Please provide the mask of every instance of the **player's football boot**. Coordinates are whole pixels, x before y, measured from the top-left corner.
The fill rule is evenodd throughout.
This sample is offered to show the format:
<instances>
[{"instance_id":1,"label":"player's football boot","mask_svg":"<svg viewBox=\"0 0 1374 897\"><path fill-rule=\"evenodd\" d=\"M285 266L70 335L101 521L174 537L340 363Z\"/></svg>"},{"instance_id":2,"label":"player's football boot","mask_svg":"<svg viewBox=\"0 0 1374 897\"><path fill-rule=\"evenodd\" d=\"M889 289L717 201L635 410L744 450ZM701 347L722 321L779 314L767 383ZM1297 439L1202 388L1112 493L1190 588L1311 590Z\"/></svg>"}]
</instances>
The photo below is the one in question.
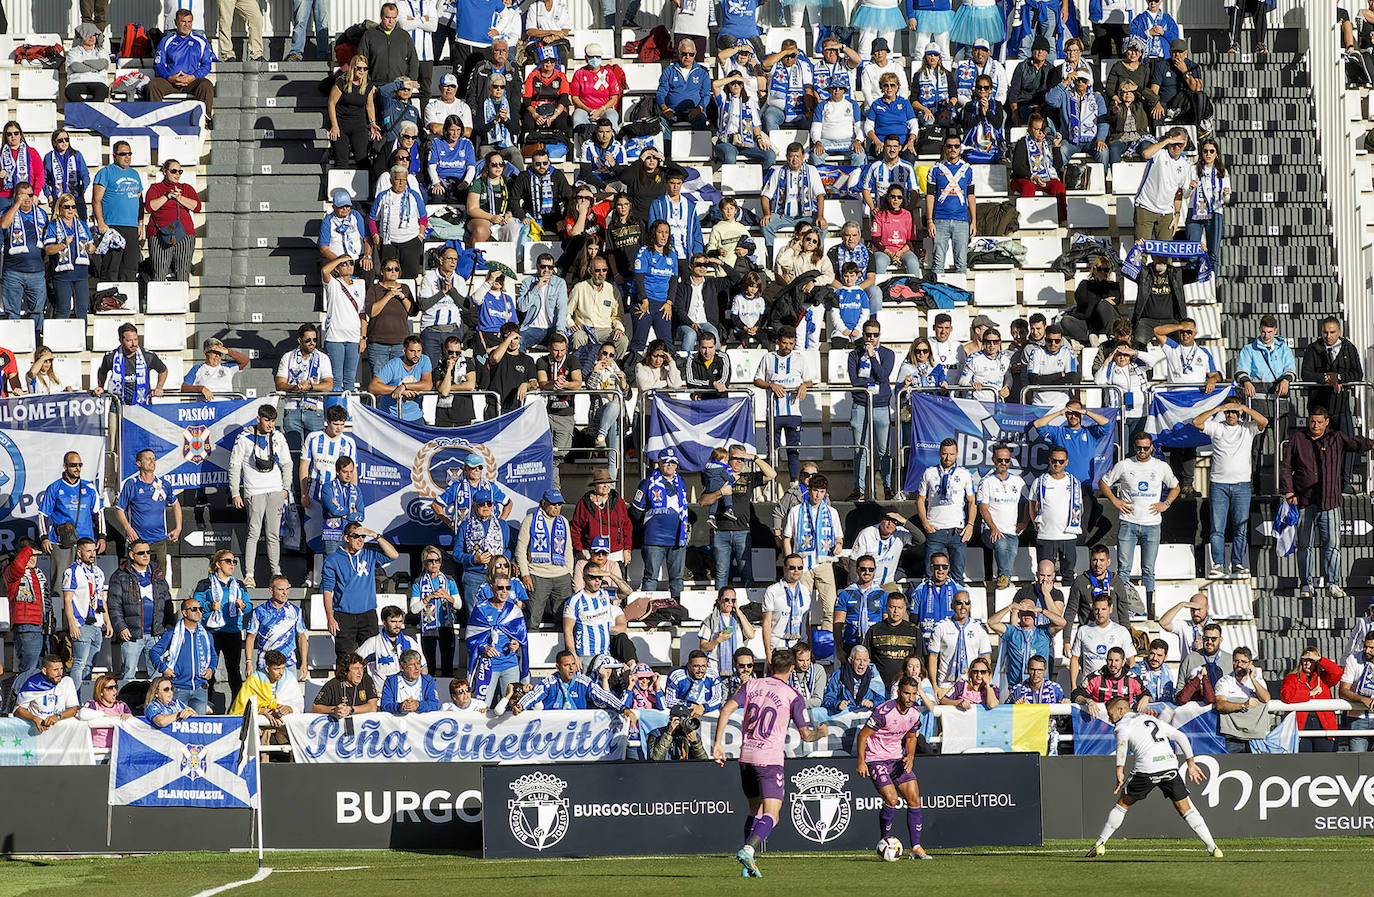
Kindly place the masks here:
<instances>
[{"instance_id":1,"label":"player's football boot","mask_svg":"<svg viewBox=\"0 0 1374 897\"><path fill-rule=\"evenodd\" d=\"M1097 857L1105 854L1105 845L1098 843L1093 845L1085 855L1087 857Z\"/></svg>"},{"instance_id":2,"label":"player's football boot","mask_svg":"<svg viewBox=\"0 0 1374 897\"><path fill-rule=\"evenodd\" d=\"M741 864L745 873L750 877L762 877L761 873L755 861L753 852L746 848L742 848L736 853L736 858Z\"/></svg>"}]
</instances>

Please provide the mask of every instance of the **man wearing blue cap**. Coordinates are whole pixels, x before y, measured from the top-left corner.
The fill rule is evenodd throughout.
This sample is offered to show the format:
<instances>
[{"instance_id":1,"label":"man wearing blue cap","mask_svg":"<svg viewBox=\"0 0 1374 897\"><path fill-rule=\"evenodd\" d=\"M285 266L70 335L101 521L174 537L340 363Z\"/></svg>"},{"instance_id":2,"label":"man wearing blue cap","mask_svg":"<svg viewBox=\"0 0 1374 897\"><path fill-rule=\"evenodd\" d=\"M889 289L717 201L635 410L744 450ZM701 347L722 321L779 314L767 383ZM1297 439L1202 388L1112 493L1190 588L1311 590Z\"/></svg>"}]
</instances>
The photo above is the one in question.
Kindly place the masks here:
<instances>
[{"instance_id":1,"label":"man wearing blue cap","mask_svg":"<svg viewBox=\"0 0 1374 897\"><path fill-rule=\"evenodd\" d=\"M536 626L542 625L551 606L555 614L560 614L563 602L572 595L572 576L574 564L569 521L561 515L563 496L558 489L549 489L542 495L539 507L528 513L521 524L516 544L515 561L521 580L532 598L526 608L527 621Z\"/></svg>"},{"instance_id":2,"label":"man wearing blue cap","mask_svg":"<svg viewBox=\"0 0 1374 897\"><path fill-rule=\"evenodd\" d=\"M493 557L508 555L508 536L506 527L494 512L494 494L491 486L484 485L471 493L471 513L463 519L455 534L452 551L453 557L461 572L462 594L472 603L476 603L477 591L487 584L488 564Z\"/></svg>"},{"instance_id":3,"label":"man wearing blue cap","mask_svg":"<svg viewBox=\"0 0 1374 897\"><path fill-rule=\"evenodd\" d=\"M810 162L815 165L826 164L826 153L841 154L850 165L864 165L867 160L863 145L863 122L858 104L848 96L850 77L843 73L835 73L828 78L827 89L830 98L817 109L810 128L811 151Z\"/></svg>"},{"instance_id":4,"label":"man wearing blue cap","mask_svg":"<svg viewBox=\"0 0 1374 897\"><path fill-rule=\"evenodd\" d=\"M657 470L640 483L630 507L643 521L642 555L644 564L642 590L651 591L657 590L659 567L666 564L670 593L674 600L680 601L683 585L686 547L689 539L688 504L685 483L678 474L678 455L669 447L657 455Z\"/></svg>"},{"instance_id":5,"label":"man wearing blue cap","mask_svg":"<svg viewBox=\"0 0 1374 897\"><path fill-rule=\"evenodd\" d=\"M501 487L487 478L485 462L482 456L476 452L469 452L463 460L463 469L461 475L450 483L440 497L431 504L431 510L454 531L472 509L474 491L484 487L491 489L496 516L501 519L508 518L513 508L509 498Z\"/></svg>"},{"instance_id":6,"label":"man wearing blue cap","mask_svg":"<svg viewBox=\"0 0 1374 897\"><path fill-rule=\"evenodd\" d=\"M359 261L360 276L364 271L369 279L373 272L372 246L368 239L363 215L354 209L353 199L346 189L338 188L331 193L332 212L324 217L321 223L317 244L323 262L329 262L346 255Z\"/></svg>"}]
</instances>

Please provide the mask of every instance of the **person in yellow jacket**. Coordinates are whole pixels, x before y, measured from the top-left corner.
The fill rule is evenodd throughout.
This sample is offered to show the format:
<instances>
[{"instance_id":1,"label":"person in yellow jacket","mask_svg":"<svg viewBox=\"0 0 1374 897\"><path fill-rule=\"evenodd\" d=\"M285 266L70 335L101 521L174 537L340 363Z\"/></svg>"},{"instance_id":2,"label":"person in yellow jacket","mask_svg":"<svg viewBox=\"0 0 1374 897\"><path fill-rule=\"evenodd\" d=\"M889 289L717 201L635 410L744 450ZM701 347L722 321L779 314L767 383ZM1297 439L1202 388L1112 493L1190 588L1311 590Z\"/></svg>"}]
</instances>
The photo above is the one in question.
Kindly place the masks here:
<instances>
[{"instance_id":1,"label":"person in yellow jacket","mask_svg":"<svg viewBox=\"0 0 1374 897\"><path fill-rule=\"evenodd\" d=\"M250 699L256 698L259 717L264 718L273 726L273 730L264 733L264 743L285 744L287 739L283 720L286 714L303 711L303 696L294 677L290 678L285 677L287 663L285 655L272 649L264 654L265 669L256 671L246 678L229 711L232 716L244 713Z\"/></svg>"}]
</instances>

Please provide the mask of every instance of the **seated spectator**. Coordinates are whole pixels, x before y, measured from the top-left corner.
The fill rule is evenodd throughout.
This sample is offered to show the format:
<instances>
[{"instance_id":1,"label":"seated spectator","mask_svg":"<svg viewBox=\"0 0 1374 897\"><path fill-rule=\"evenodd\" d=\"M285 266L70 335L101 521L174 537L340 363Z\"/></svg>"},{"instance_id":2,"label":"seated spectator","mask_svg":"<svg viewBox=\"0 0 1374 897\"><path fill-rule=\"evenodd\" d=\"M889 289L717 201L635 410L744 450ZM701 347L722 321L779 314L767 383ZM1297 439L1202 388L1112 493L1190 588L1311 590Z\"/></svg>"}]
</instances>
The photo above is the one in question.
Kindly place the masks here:
<instances>
[{"instance_id":1,"label":"seated spectator","mask_svg":"<svg viewBox=\"0 0 1374 897\"><path fill-rule=\"evenodd\" d=\"M897 96L901 80L895 73L887 72L879 80L881 95L868 100L868 108L865 115L866 133L871 153L876 156L880 155L889 168L895 167L897 156L909 163L916 159L916 147L920 126L916 110L904 96ZM895 153L885 148L890 139L895 139L898 148ZM863 188L870 189L869 175L866 171Z\"/></svg>"},{"instance_id":2,"label":"seated spectator","mask_svg":"<svg viewBox=\"0 0 1374 897\"><path fill-rule=\"evenodd\" d=\"M470 241L477 243L490 242L515 242L520 234L521 224L521 208L518 197L513 193L513 185L506 177L506 160L500 151L485 147L485 165L475 181L470 186L466 199L467 228Z\"/></svg>"},{"instance_id":3,"label":"seated spectator","mask_svg":"<svg viewBox=\"0 0 1374 897\"><path fill-rule=\"evenodd\" d=\"M1073 292L1074 306L1063 313L1057 322L1064 335L1084 346L1089 345L1091 336L1106 336L1118 318L1122 307L1121 283L1112 279L1113 268L1110 261L1099 255L1093 261L1087 278L1076 285Z\"/></svg>"},{"instance_id":4,"label":"seated spectator","mask_svg":"<svg viewBox=\"0 0 1374 897\"><path fill-rule=\"evenodd\" d=\"M63 192L54 201L55 215L49 219L43 236L45 253L54 258L53 272L49 280L55 299L55 317L61 319L78 317L84 320L90 307L90 265L96 246L91 229L79 215L81 204L73 194Z\"/></svg>"},{"instance_id":5,"label":"seated spectator","mask_svg":"<svg viewBox=\"0 0 1374 897\"><path fill-rule=\"evenodd\" d=\"M856 266L858 277L854 287L868 295L868 312L875 314L882 309L881 291L876 285L876 275L872 263L873 259L869 249L863 242L860 224L856 221L847 221L842 228L839 241L826 252L832 268L842 278L832 282L836 288L842 286L843 267L850 262ZM833 340L834 329L832 324L831 334ZM909 164L898 161L903 165Z\"/></svg>"},{"instance_id":6,"label":"seated spectator","mask_svg":"<svg viewBox=\"0 0 1374 897\"><path fill-rule=\"evenodd\" d=\"M440 707L435 681L432 676L423 672L423 657L420 651L409 648L400 654L400 671L388 676L382 690L380 700L380 711L400 715L438 711Z\"/></svg>"},{"instance_id":7,"label":"seated spectator","mask_svg":"<svg viewBox=\"0 0 1374 897\"><path fill-rule=\"evenodd\" d=\"M280 652L270 651L264 653L264 666L246 677L229 710L229 715L242 715L248 707L250 699L256 699L257 712L260 720L265 718L276 730L272 733L264 733L264 738L270 738L276 743L285 743L284 717L290 714L304 712L304 697L296 677L286 675L288 667L286 656Z\"/></svg>"},{"instance_id":8,"label":"seated spectator","mask_svg":"<svg viewBox=\"0 0 1374 897\"><path fill-rule=\"evenodd\" d=\"M900 261L906 274L919 274L921 269L919 253L923 253L923 236L917 228L912 209L907 208L907 192L899 183L888 184L883 203L873 215L871 237L874 269L877 274L884 274L894 262Z\"/></svg>"},{"instance_id":9,"label":"seated spectator","mask_svg":"<svg viewBox=\"0 0 1374 897\"><path fill-rule=\"evenodd\" d=\"M473 688L468 678L464 676L450 678L449 687L449 701L444 702L439 709L446 711L486 713L489 708L486 703L475 698Z\"/></svg>"},{"instance_id":10,"label":"seated spectator","mask_svg":"<svg viewBox=\"0 0 1374 897\"><path fill-rule=\"evenodd\" d=\"M366 168L370 156L369 145L371 141L381 141L383 135L377 124L375 89L369 80L369 61L360 52L352 57L346 71L334 78L328 94L327 106L328 136L331 142L331 157L336 166L353 165L358 168Z\"/></svg>"},{"instance_id":11,"label":"seated spectator","mask_svg":"<svg viewBox=\"0 0 1374 897\"><path fill-rule=\"evenodd\" d=\"M528 276L522 281L517 291L516 304L517 313L521 322L521 344L531 348L544 348L554 334L565 334L568 329L567 311L568 289L566 281L555 273L556 268L553 256L548 252L539 254L536 265L538 274Z\"/></svg>"},{"instance_id":12,"label":"seated spectator","mask_svg":"<svg viewBox=\"0 0 1374 897\"><path fill-rule=\"evenodd\" d=\"M1003 104L994 98L994 81L990 76L983 74L978 76L974 86L972 99L959 109L957 129L963 136L964 158L972 163L993 163L1001 161L1005 150L1006 113Z\"/></svg>"},{"instance_id":13,"label":"seated spectator","mask_svg":"<svg viewBox=\"0 0 1374 897\"><path fill-rule=\"evenodd\" d=\"M1099 163L1106 166L1109 158L1106 140L1109 128L1106 102L1102 95L1093 90L1093 77L1088 71L1071 69L1072 84L1060 83L1046 93L1045 105L1057 113L1057 133L1062 136L1062 142L1056 141L1061 165L1067 166L1072 157L1081 153L1089 154Z\"/></svg>"},{"instance_id":14,"label":"seated spectator","mask_svg":"<svg viewBox=\"0 0 1374 897\"><path fill-rule=\"evenodd\" d=\"M373 277L372 246L368 239L364 215L355 209L352 198L346 190L339 188L331 193L332 211L322 218L317 244L323 264L347 255L356 263L356 274L369 278ZM326 322L329 318L328 305L326 301Z\"/></svg>"},{"instance_id":15,"label":"seated spectator","mask_svg":"<svg viewBox=\"0 0 1374 897\"><path fill-rule=\"evenodd\" d=\"M378 123L384 148L379 161L384 164L397 149L405 149L408 153L418 150L418 143L403 146L401 138L408 133L417 138L421 127L420 112L413 100L413 95L420 85L416 81L398 77L394 81L381 82L377 89ZM374 168L373 175L381 173Z\"/></svg>"},{"instance_id":16,"label":"seated spectator","mask_svg":"<svg viewBox=\"0 0 1374 897\"><path fill-rule=\"evenodd\" d=\"M1155 109L1158 105L1158 97L1148 88L1152 65L1149 61L1145 60L1145 40L1132 36L1125 39L1123 46L1123 58L1114 62L1108 73L1104 86L1104 95L1110 99L1119 95L1121 85L1128 81L1136 85L1138 98L1152 118L1161 118L1163 114L1162 108L1156 114Z\"/></svg>"},{"instance_id":17,"label":"seated spectator","mask_svg":"<svg viewBox=\"0 0 1374 897\"><path fill-rule=\"evenodd\" d=\"M966 677L958 679L939 699L939 704L945 706L954 706L961 710L967 711L976 706L992 709L1000 705L1000 689L992 683L992 669L990 660L983 655L974 659L969 665Z\"/></svg>"},{"instance_id":18,"label":"seated spectator","mask_svg":"<svg viewBox=\"0 0 1374 897\"><path fill-rule=\"evenodd\" d=\"M1033 43L1029 60L1023 60L1013 72L1006 100L1009 113L1009 125L1014 127L1028 121L1031 114L1040 111L1049 90L1054 85L1052 69L1048 62L1051 46L1048 40L1037 37Z\"/></svg>"},{"instance_id":19,"label":"seated spectator","mask_svg":"<svg viewBox=\"0 0 1374 897\"><path fill-rule=\"evenodd\" d=\"M814 87L814 71L811 62L799 53L797 42L790 38L783 40L778 51L767 56L762 61L763 70L768 76L767 103L763 110L764 131L772 132L786 125L796 125L811 118L820 99Z\"/></svg>"},{"instance_id":20,"label":"seated spectator","mask_svg":"<svg viewBox=\"0 0 1374 897\"><path fill-rule=\"evenodd\" d=\"M0 292L6 317L11 320L32 318L37 334L42 335L47 293L44 260L45 256L44 239L48 229L49 216L36 201L33 188L27 181L19 181L13 192L14 202L0 216L0 228L4 233L4 260L3 273L0 277Z\"/></svg>"},{"instance_id":21,"label":"seated spectator","mask_svg":"<svg viewBox=\"0 0 1374 897\"><path fill-rule=\"evenodd\" d=\"M374 201L368 216L369 240L381 261L397 260L399 264L393 281L400 276L410 279L418 278L423 271L423 238L429 227L428 212L422 192L410 184L408 168L394 165L389 171L390 189L380 193Z\"/></svg>"},{"instance_id":22,"label":"seated spectator","mask_svg":"<svg viewBox=\"0 0 1374 897\"><path fill-rule=\"evenodd\" d=\"M179 391L186 393L199 393L205 401L213 401L217 393L233 393L234 376L250 367L251 359L245 353L229 348L218 338L210 337L202 343L203 362L192 367L185 376ZM308 325L318 339L318 330L312 325ZM226 353L230 360L223 360Z\"/></svg>"},{"instance_id":23,"label":"seated spectator","mask_svg":"<svg viewBox=\"0 0 1374 897\"><path fill-rule=\"evenodd\" d=\"M80 709L76 686L71 677L66 675L63 661L57 655L49 654L43 657L39 670L14 686L16 706L13 712L14 716L32 723L40 733L45 732L59 721L76 717ZM98 683L114 677L102 676Z\"/></svg>"},{"instance_id":24,"label":"seated spectator","mask_svg":"<svg viewBox=\"0 0 1374 897\"><path fill-rule=\"evenodd\" d=\"M320 689L312 703L310 713L327 714L336 719L343 719L357 714L378 712L379 706L379 696L370 676L366 675L366 667L362 658L355 652L348 652L338 657L334 676Z\"/></svg>"},{"instance_id":25,"label":"seated spectator","mask_svg":"<svg viewBox=\"0 0 1374 897\"><path fill-rule=\"evenodd\" d=\"M509 708L515 716L528 709L551 710L580 710L595 709L598 703L605 705L619 705L622 700L610 693L598 682L581 673L578 658L572 651L564 649L558 652L556 659L556 671L538 683Z\"/></svg>"},{"instance_id":26,"label":"seated spectator","mask_svg":"<svg viewBox=\"0 0 1374 897\"><path fill-rule=\"evenodd\" d=\"M830 344L832 348L843 349L862 343L863 324L870 319L870 301L868 295L859 285L859 266L853 262L845 262L840 269L840 281L835 290L836 301L830 311L829 322Z\"/></svg>"},{"instance_id":27,"label":"seated spectator","mask_svg":"<svg viewBox=\"0 0 1374 897\"><path fill-rule=\"evenodd\" d=\"M1146 10L1135 15L1131 23L1130 34L1144 41L1146 58L1150 60L1165 59L1169 54L1172 43L1180 38L1179 26L1173 17L1162 9L1162 0L1146 0Z\"/></svg>"},{"instance_id":28,"label":"seated spectator","mask_svg":"<svg viewBox=\"0 0 1374 897\"><path fill-rule=\"evenodd\" d=\"M500 398L501 413L515 410L522 406L528 392L538 387L535 362L529 355L522 352L518 325L514 321L501 325L497 344L491 348L484 361L479 361L477 369L477 389L496 392Z\"/></svg>"},{"instance_id":29,"label":"seated spectator","mask_svg":"<svg viewBox=\"0 0 1374 897\"><path fill-rule=\"evenodd\" d=\"M713 150L714 160L727 165L736 164L740 156L758 163L767 170L776 163L776 153L762 126L762 117L755 98L746 89L746 78L737 71L726 75L717 81L716 103L718 119Z\"/></svg>"},{"instance_id":30,"label":"seated spectator","mask_svg":"<svg viewBox=\"0 0 1374 897\"><path fill-rule=\"evenodd\" d=\"M555 0L537 0L528 6L525 14L524 33L529 42L529 56L539 54L539 60L544 60L543 51L553 51L560 68L566 65L571 52L570 39L572 31L571 15L566 3L560 3Z\"/></svg>"},{"instance_id":31,"label":"seated spectator","mask_svg":"<svg viewBox=\"0 0 1374 897\"><path fill-rule=\"evenodd\" d=\"M1218 729L1225 740L1228 754L1250 753L1250 741L1264 738L1270 728L1270 716L1267 705L1271 698L1267 685L1253 664L1252 651L1242 645L1232 652L1232 673L1221 677L1215 687L1215 708L1219 716Z\"/></svg>"},{"instance_id":32,"label":"seated spectator","mask_svg":"<svg viewBox=\"0 0 1374 897\"><path fill-rule=\"evenodd\" d=\"M541 147L534 150L531 156L531 166L514 178L512 190L527 221L538 223L548 232L556 230L560 221L565 217L573 192L568 180L561 170L553 168L547 150Z\"/></svg>"},{"instance_id":33,"label":"seated spectator","mask_svg":"<svg viewBox=\"0 0 1374 897\"><path fill-rule=\"evenodd\" d=\"M610 117L602 117L596 121L594 128L588 128L592 133L591 138L583 141L578 174L579 179L597 188L603 188L619 178L628 162L623 144L615 138L615 127Z\"/></svg>"},{"instance_id":34,"label":"seated spectator","mask_svg":"<svg viewBox=\"0 0 1374 897\"><path fill-rule=\"evenodd\" d=\"M1153 698L1146 690L1143 683L1127 668L1125 661L1125 650L1117 645L1107 650L1104 666L1096 673L1084 679L1081 685L1073 689L1071 697L1093 717L1102 717L1104 712L1100 705L1116 697L1126 698L1137 712L1143 712Z\"/></svg>"},{"instance_id":35,"label":"seated spectator","mask_svg":"<svg viewBox=\"0 0 1374 897\"><path fill-rule=\"evenodd\" d=\"M561 251L555 265L557 271L571 283L575 283L594 257L600 253L606 217L610 208L609 201L598 203L592 187L585 183L578 183L573 191L571 199L565 206L565 215L557 224L557 236L561 244Z\"/></svg>"},{"instance_id":36,"label":"seated spectator","mask_svg":"<svg viewBox=\"0 0 1374 897\"><path fill-rule=\"evenodd\" d=\"M41 191L55 216L59 211L59 199L63 193L72 194L76 203L76 218L89 223L86 195L92 184L92 177L85 156L77 149L71 146L71 139L66 129L60 127L53 131L51 138L53 149L42 157L44 175Z\"/></svg>"},{"instance_id":37,"label":"seated spectator","mask_svg":"<svg viewBox=\"0 0 1374 897\"><path fill-rule=\"evenodd\" d=\"M572 122L574 128L584 128L589 131L593 123L608 122L612 129L618 128L620 123L619 106L625 85L624 74L619 65L613 63L605 64L601 44L593 42L588 44L584 50L587 61L586 65L578 69L572 77L570 98L573 105Z\"/></svg>"},{"instance_id":38,"label":"seated spectator","mask_svg":"<svg viewBox=\"0 0 1374 897\"><path fill-rule=\"evenodd\" d=\"M570 145L572 129L571 104L568 79L559 66L558 54L554 46L542 45L537 50L539 65L526 76L522 94L521 126L527 140L542 142L545 136L556 138Z\"/></svg>"},{"instance_id":39,"label":"seated spectator","mask_svg":"<svg viewBox=\"0 0 1374 897\"><path fill-rule=\"evenodd\" d=\"M161 102L170 93L189 93L205 106L205 119L208 125L213 115L214 87L208 77L217 58L204 35L193 31L193 12L187 8L177 12L175 19L175 31L165 34L157 48L154 63L156 75L147 86L150 101ZM227 45L227 32L222 26L221 50ZM259 36L259 55L261 55L261 40ZM225 57L226 62L232 58L231 54Z\"/></svg>"},{"instance_id":40,"label":"seated spectator","mask_svg":"<svg viewBox=\"0 0 1374 897\"><path fill-rule=\"evenodd\" d=\"M510 98L510 85L513 80L497 72L491 76L486 93L474 111L477 129L480 133L481 150L484 154L495 151L518 170L524 170L524 157L520 148L520 122L519 109Z\"/></svg>"},{"instance_id":41,"label":"seated spectator","mask_svg":"<svg viewBox=\"0 0 1374 897\"><path fill-rule=\"evenodd\" d=\"M813 272L820 275L815 282L827 285L835 280L836 273L822 247L821 233L811 226L803 225L797 228L785 248L776 254L774 265L774 275L779 284L786 285Z\"/></svg>"},{"instance_id":42,"label":"seated spectator","mask_svg":"<svg viewBox=\"0 0 1374 897\"><path fill-rule=\"evenodd\" d=\"M912 83L912 103L924 127L948 128L953 125L957 102L957 87L953 75L944 66L944 61L939 45L932 42L925 47L918 70L914 73Z\"/></svg>"},{"instance_id":43,"label":"seated spectator","mask_svg":"<svg viewBox=\"0 0 1374 897\"><path fill-rule=\"evenodd\" d=\"M1017 143L1012 152L1012 164L1010 190L1021 197L1029 197L1038 193L1056 198L1060 223L1067 221L1066 189L1060 177L1056 159L1063 140L1059 133L1053 132L1047 118L1037 113L1031 115L1028 122L1028 134Z\"/></svg>"},{"instance_id":44,"label":"seated spectator","mask_svg":"<svg viewBox=\"0 0 1374 897\"><path fill-rule=\"evenodd\" d=\"M440 77L440 95L429 100L424 109L424 126L432 136L442 136L447 126L448 118L457 117L462 129L462 137L471 141L473 134L473 112L467 103L457 97L458 79L453 73L447 73Z\"/></svg>"},{"instance_id":45,"label":"seated spectator","mask_svg":"<svg viewBox=\"0 0 1374 897\"><path fill-rule=\"evenodd\" d=\"M103 31L89 21L82 21L76 28L73 44L64 55L64 66L66 73L66 85L63 96L67 102L104 102L109 96L107 74L111 65L109 52L103 45Z\"/></svg>"},{"instance_id":46,"label":"seated spectator","mask_svg":"<svg viewBox=\"0 0 1374 897\"><path fill-rule=\"evenodd\" d=\"M1206 133L1212 130L1212 103L1203 89L1202 70L1197 62L1188 58L1188 47L1185 40L1177 39L1171 41L1169 57L1155 62L1150 75L1150 88L1157 96L1166 118L1171 122L1194 124L1198 126L1200 132Z\"/></svg>"},{"instance_id":47,"label":"seated spectator","mask_svg":"<svg viewBox=\"0 0 1374 897\"><path fill-rule=\"evenodd\" d=\"M1069 704L1060 685L1047 677L1047 661L1045 656L1035 655L1027 661L1025 678L1019 685L1009 686L1008 702L1014 704ZM1056 718L1052 716L1049 722L1049 740L1048 749L1049 755L1058 755L1059 751L1058 741L1059 729Z\"/></svg>"},{"instance_id":48,"label":"seated spectator","mask_svg":"<svg viewBox=\"0 0 1374 897\"><path fill-rule=\"evenodd\" d=\"M477 177L478 167L475 152L470 141L462 136L463 126L458 116L449 116L443 125L442 136L430 141L427 156L427 167L431 186L430 194L434 201L465 205L469 186Z\"/></svg>"},{"instance_id":49,"label":"seated spectator","mask_svg":"<svg viewBox=\"0 0 1374 897\"><path fill-rule=\"evenodd\" d=\"M144 704L144 720L155 728L162 729L177 721L196 716L196 711L176 699L171 679L165 676L158 676L150 682ZM15 715L20 715L17 709Z\"/></svg>"},{"instance_id":50,"label":"seated spectator","mask_svg":"<svg viewBox=\"0 0 1374 897\"><path fill-rule=\"evenodd\" d=\"M1145 103L1140 99L1142 92L1135 82L1123 79L1119 85L1118 92L1111 96L1108 118L1108 131L1106 139L1108 152L1108 162L1114 164L1128 158L1139 159L1143 147L1153 142L1149 113Z\"/></svg>"},{"instance_id":51,"label":"seated spectator","mask_svg":"<svg viewBox=\"0 0 1374 897\"><path fill-rule=\"evenodd\" d=\"M192 213L202 211L202 204L196 189L182 182L183 167L177 160L163 158L160 168L163 174L163 180L149 187L145 195L145 204L148 212L147 241L152 264L151 281L162 282L170 276L173 281L189 282L192 274L192 258L195 247L195 226Z\"/></svg>"},{"instance_id":52,"label":"seated spectator","mask_svg":"<svg viewBox=\"0 0 1374 897\"><path fill-rule=\"evenodd\" d=\"M56 373L54 366L55 355L50 347L40 346L34 350L33 359L27 376L23 382L23 391L33 395L50 395L73 391L74 385L63 383ZM7 389L14 388L6 384Z\"/></svg>"},{"instance_id":53,"label":"seated spectator","mask_svg":"<svg viewBox=\"0 0 1374 897\"><path fill-rule=\"evenodd\" d=\"M1336 699L1335 691L1342 681L1343 669L1341 665L1323 656L1316 647L1308 647L1303 653L1296 668L1285 677L1281 687L1280 700L1289 704L1298 704ZM1335 713L1328 711L1298 711L1298 727L1300 731L1315 730L1333 730L1339 728ZM1329 737L1308 737L1299 739L1299 752L1335 752L1335 739Z\"/></svg>"},{"instance_id":54,"label":"seated spectator","mask_svg":"<svg viewBox=\"0 0 1374 897\"><path fill-rule=\"evenodd\" d=\"M858 103L848 96L849 78L847 74L836 74L828 79L827 88L829 99L818 107L810 125L809 138L811 142L810 162L816 165L825 164L828 154L836 154L850 165L861 166L868 161L863 147L864 127Z\"/></svg>"},{"instance_id":55,"label":"seated spectator","mask_svg":"<svg viewBox=\"0 0 1374 897\"><path fill-rule=\"evenodd\" d=\"M84 704L78 712L78 717L84 720L111 717L121 720L133 719L133 713L128 704L118 698L119 689L116 676L104 674L96 678L94 685L93 698ZM108 749L112 747L114 739L114 729L91 727L91 746L96 750ZM17 706L14 715L19 716ZM44 728L40 725L40 732Z\"/></svg>"},{"instance_id":56,"label":"seated spectator","mask_svg":"<svg viewBox=\"0 0 1374 897\"><path fill-rule=\"evenodd\" d=\"M405 337L401 355L392 358L374 372L368 391L378 397L378 410L408 421L423 421L423 412L419 403L412 400L419 395L433 390L432 365L428 357L423 354L421 338L412 334Z\"/></svg>"}]
</instances>

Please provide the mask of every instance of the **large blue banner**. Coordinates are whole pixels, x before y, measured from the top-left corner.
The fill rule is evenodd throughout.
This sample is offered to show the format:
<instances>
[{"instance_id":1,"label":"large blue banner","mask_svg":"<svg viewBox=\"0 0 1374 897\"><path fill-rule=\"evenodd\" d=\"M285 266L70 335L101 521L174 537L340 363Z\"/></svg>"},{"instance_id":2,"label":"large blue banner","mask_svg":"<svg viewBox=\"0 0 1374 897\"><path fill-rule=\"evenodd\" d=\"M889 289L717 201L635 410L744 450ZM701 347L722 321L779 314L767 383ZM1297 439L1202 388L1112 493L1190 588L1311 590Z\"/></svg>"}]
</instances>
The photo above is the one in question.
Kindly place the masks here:
<instances>
[{"instance_id":1,"label":"large blue banner","mask_svg":"<svg viewBox=\"0 0 1374 897\"><path fill-rule=\"evenodd\" d=\"M243 716L211 716L186 718L159 729L137 718L120 722L110 760L109 805L246 808L258 806L258 777L256 709L253 705Z\"/></svg>"},{"instance_id":2,"label":"large blue banner","mask_svg":"<svg viewBox=\"0 0 1374 897\"><path fill-rule=\"evenodd\" d=\"M136 469L135 458L143 449L151 449L157 457L156 473L168 479L176 490L214 486L227 486L230 457L234 443L243 429L255 422L257 409L265 400L249 399L125 406L120 444L121 470L131 476Z\"/></svg>"},{"instance_id":3,"label":"large blue banner","mask_svg":"<svg viewBox=\"0 0 1374 897\"><path fill-rule=\"evenodd\" d=\"M65 393L57 395L0 399L0 550L13 551L16 536L31 535L36 527L39 500L46 488L63 474L63 458L66 451L77 451L84 461L83 476L103 489L105 440L108 416L106 400L84 393Z\"/></svg>"},{"instance_id":4,"label":"large blue banner","mask_svg":"<svg viewBox=\"0 0 1374 897\"><path fill-rule=\"evenodd\" d=\"M541 401L485 422L459 428L437 428L400 420L350 398L349 408L358 449L360 487L366 508L366 525L398 544L451 543L452 533L443 536L431 505L440 498L450 484L462 476L464 459L473 452L483 458L485 479L500 485L514 505L510 520L518 522L537 502L552 480L553 446L546 405Z\"/></svg>"},{"instance_id":5,"label":"large blue banner","mask_svg":"<svg viewBox=\"0 0 1374 897\"><path fill-rule=\"evenodd\" d=\"M1013 472L1030 477L1047 471L1050 442L1033 434L1030 424L1051 410L1049 406L1002 403L988 404L971 398L955 398L917 392L911 394L912 434L911 454L902 489L909 492L917 491L924 469L939 464L939 444L946 438L954 438L958 444L958 464L982 475L992 470L992 449L999 444L1011 447ZM1091 473L1094 483L1104 476L1113 464L1117 414L1116 409L1092 409L1110 421L1097 443Z\"/></svg>"}]
</instances>

